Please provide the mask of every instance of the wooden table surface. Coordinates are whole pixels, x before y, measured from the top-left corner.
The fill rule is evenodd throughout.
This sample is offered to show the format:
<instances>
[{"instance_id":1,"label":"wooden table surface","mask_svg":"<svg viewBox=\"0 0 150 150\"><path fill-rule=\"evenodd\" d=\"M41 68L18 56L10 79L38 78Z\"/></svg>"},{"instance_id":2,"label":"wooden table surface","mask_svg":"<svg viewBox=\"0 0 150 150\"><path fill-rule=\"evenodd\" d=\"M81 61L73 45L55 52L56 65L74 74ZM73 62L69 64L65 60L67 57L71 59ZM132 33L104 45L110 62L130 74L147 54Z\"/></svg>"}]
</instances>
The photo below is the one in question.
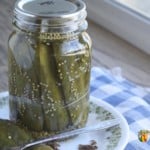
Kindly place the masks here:
<instances>
[{"instance_id":1,"label":"wooden table surface","mask_svg":"<svg viewBox=\"0 0 150 150\"><path fill-rule=\"evenodd\" d=\"M139 84L145 85L146 86L150 85L150 56L146 54L130 44L116 36L110 32L90 21L89 22L89 27L88 31L92 39L93 43L93 53L92 66L104 67L111 68L118 66L122 68L123 72L123 75L130 80L131 80ZM8 90L8 79L7 75L8 71L7 62L7 43L10 32L11 34L12 28L11 21L11 17L14 0L1 0L0 9L0 91L3 91Z\"/></svg>"}]
</instances>

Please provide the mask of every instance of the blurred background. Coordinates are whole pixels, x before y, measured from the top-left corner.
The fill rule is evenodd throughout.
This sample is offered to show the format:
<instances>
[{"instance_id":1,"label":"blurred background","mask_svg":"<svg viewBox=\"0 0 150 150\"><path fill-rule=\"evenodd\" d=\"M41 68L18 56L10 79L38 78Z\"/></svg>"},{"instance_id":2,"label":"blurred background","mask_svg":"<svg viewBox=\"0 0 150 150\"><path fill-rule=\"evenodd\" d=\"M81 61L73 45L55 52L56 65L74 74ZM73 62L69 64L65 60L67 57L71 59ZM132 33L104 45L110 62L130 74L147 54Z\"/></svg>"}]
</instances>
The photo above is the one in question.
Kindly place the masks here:
<instances>
[{"instance_id":1,"label":"blurred background","mask_svg":"<svg viewBox=\"0 0 150 150\"><path fill-rule=\"evenodd\" d=\"M7 63L7 43L10 33L11 35L12 27L11 21L12 19L12 11L15 0L1 0L0 3L0 91L3 91L8 89L8 79L7 74L8 70Z\"/></svg>"}]
</instances>

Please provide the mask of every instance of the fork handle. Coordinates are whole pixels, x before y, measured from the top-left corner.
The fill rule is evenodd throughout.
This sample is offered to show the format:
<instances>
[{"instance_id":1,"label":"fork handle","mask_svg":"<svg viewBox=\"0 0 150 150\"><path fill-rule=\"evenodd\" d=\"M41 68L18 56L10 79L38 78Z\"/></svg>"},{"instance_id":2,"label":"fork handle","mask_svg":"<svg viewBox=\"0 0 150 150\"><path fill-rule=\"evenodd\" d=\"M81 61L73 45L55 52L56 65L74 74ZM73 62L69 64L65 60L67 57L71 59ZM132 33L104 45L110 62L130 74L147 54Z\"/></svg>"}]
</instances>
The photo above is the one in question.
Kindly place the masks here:
<instances>
[{"instance_id":1,"label":"fork handle","mask_svg":"<svg viewBox=\"0 0 150 150\"><path fill-rule=\"evenodd\" d=\"M66 132L52 136L48 137L44 139L39 140L34 142L32 142L23 146L20 150L25 150L25 149L33 146L36 145L48 142L55 140L57 140L61 139L66 138L80 134L81 134L93 131L101 130L109 128L119 124L120 123L120 119L119 118L117 119L113 119L100 122L100 123L93 126L90 126L74 130Z\"/></svg>"}]
</instances>

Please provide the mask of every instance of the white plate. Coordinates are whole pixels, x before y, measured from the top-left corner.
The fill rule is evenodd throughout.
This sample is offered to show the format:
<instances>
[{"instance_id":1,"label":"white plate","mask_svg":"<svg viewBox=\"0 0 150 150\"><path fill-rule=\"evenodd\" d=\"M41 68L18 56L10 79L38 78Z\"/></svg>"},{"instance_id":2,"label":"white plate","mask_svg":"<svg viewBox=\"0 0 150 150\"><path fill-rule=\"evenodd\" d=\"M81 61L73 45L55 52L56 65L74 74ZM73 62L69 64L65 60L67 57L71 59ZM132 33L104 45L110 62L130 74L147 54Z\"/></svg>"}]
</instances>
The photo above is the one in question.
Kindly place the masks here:
<instances>
[{"instance_id":1,"label":"white plate","mask_svg":"<svg viewBox=\"0 0 150 150\"><path fill-rule=\"evenodd\" d=\"M129 132L129 128L127 123L123 116L114 108L112 106L105 102L101 100L94 97L90 97L90 110L88 120L86 125L89 126L91 126L104 120L106 120L114 118L119 118L120 120L120 124L118 125L105 130L102 130L88 133L80 135L65 141L59 143L60 145L59 149L62 150L78 150L79 143L80 144L85 145L90 143L91 140L95 140L97 142L98 150L123 150L127 144L128 142ZM4 93L0 93L0 118L4 118L5 119L9 118L8 97L8 92L2 92Z\"/></svg>"}]
</instances>

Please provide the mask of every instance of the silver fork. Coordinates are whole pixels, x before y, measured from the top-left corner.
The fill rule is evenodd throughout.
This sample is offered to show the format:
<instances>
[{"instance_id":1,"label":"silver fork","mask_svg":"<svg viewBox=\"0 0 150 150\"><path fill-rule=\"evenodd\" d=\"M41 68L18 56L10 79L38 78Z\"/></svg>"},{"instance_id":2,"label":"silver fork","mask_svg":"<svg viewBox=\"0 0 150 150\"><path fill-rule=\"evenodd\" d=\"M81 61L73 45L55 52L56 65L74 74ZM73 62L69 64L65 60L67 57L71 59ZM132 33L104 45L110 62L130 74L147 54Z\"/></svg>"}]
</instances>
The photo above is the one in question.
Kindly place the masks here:
<instances>
[{"instance_id":1,"label":"silver fork","mask_svg":"<svg viewBox=\"0 0 150 150\"><path fill-rule=\"evenodd\" d=\"M73 130L71 131L66 132L52 136L48 137L44 139L39 140L26 144L22 146L17 147L16 150L18 149L19 150L25 150L27 148L40 144L49 142L54 140L58 140L71 137L72 136L81 134L93 131L101 130L109 128L117 125L120 124L120 119L118 118L119 119L114 119L103 121L98 124L95 125L82 128Z\"/></svg>"}]
</instances>

